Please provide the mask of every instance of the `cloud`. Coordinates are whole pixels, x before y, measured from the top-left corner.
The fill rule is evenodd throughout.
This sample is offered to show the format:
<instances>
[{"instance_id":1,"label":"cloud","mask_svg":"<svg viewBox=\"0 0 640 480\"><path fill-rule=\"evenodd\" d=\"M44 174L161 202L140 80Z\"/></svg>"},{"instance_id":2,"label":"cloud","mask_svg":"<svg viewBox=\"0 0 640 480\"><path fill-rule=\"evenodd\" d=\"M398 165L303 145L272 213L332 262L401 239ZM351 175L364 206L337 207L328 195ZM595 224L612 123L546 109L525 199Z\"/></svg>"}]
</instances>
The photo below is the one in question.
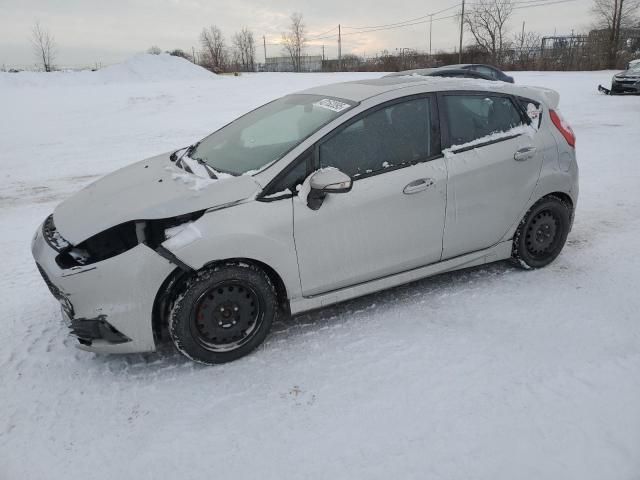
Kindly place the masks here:
<instances>
[{"instance_id":1,"label":"cloud","mask_svg":"<svg viewBox=\"0 0 640 480\"><path fill-rule=\"evenodd\" d=\"M36 19L53 33L59 46L58 62L62 64L91 64L95 62L112 63L154 45L165 49L198 47L198 36L204 26L214 24L219 26L227 38L245 25L253 31L259 41L264 34L268 43L277 43L289 24L289 14L295 11L303 12L309 37L317 36L341 23L344 27L343 52L372 55L383 49L416 48L424 50L428 48L428 24L356 35L354 27L391 23L428 14L427 7L433 12L452 5L452 0L434 0L427 5L421 0L395 0L391 2L345 2L341 0L326 0L320 2L285 0L272 0L267 3L254 0L235 0L231 2L190 0L60 0L4 0L0 19L0 64L29 64L33 61L29 44L29 32ZM561 33L568 33L573 29L579 30L589 22L589 6L585 0L568 4L517 11L511 24L515 30L525 19L529 28L549 35L554 29ZM433 49L454 49L459 28L451 19L433 23ZM324 43L326 54L330 57L337 55L337 36L310 42L309 53L318 54ZM279 46L269 45L268 55L281 54ZM552 7L554 15L548 15Z\"/></svg>"}]
</instances>

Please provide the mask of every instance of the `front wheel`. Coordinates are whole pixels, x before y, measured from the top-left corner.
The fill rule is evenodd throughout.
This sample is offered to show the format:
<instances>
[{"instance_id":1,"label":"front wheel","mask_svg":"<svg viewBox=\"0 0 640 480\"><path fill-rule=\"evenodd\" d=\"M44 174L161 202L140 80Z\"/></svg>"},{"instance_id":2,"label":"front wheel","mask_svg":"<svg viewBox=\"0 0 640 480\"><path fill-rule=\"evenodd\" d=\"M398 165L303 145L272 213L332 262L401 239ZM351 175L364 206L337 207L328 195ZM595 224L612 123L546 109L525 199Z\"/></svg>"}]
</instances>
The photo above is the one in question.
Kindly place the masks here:
<instances>
[{"instance_id":1,"label":"front wheel","mask_svg":"<svg viewBox=\"0 0 640 480\"><path fill-rule=\"evenodd\" d=\"M228 362L246 355L262 343L269 331L278 310L276 292L272 282L264 272L253 265L241 264L230 264L212 267L199 272L189 279L184 290L175 302L169 320L169 333L174 344L179 351L191 359L206 364L215 364Z\"/></svg>"},{"instance_id":2,"label":"front wheel","mask_svg":"<svg viewBox=\"0 0 640 480\"><path fill-rule=\"evenodd\" d=\"M539 268L546 266L558 256L564 245L571 226L571 207L559 198L555 196L549 196L541 199L529 210L520 224L514 236L512 256L520 266L526 269Z\"/></svg>"}]
</instances>

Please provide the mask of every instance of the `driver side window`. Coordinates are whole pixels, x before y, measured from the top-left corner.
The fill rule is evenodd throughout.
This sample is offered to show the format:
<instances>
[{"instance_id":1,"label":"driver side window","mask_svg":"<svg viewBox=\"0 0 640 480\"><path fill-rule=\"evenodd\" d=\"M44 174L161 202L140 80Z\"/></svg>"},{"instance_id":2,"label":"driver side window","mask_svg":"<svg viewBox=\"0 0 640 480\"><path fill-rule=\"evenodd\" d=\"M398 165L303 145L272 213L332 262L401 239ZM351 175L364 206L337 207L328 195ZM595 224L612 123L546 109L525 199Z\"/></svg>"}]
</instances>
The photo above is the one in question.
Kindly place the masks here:
<instances>
[{"instance_id":1,"label":"driver side window","mask_svg":"<svg viewBox=\"0 0 640 480\"><path fill-rule=\"evenodd\" d=\"M319 148L319 167L335 167L354 178L364 175L382 171L388 168L411 164L428 159L432 154L430 103L430 98L420 98L393 104L364 116L321 144Z\"/></svg>"}]
</instances>

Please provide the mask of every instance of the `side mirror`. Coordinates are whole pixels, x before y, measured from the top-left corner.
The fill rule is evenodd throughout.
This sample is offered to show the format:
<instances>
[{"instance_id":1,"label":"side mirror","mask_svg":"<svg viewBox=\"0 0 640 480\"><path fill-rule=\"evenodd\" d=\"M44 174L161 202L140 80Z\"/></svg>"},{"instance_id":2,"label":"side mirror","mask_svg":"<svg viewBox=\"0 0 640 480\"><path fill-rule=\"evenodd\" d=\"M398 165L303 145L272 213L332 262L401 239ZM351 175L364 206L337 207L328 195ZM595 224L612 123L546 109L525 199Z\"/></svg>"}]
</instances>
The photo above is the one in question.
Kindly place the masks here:
<instances>
[{"instance_id":1,"label":"side mirror","mask_svg":"<svg viewBox=\"0 0 640 480\"><path fill-rule=\"evenodd\" d=\"M327 194L331 194L346 193L350 191L352 187L352 181L350 177L336 168L332 167L328 167L317 171L310 177L310 191L307 198L307 206L313 210L318 210L322 204Z\"/></svg>"}]
</instances>

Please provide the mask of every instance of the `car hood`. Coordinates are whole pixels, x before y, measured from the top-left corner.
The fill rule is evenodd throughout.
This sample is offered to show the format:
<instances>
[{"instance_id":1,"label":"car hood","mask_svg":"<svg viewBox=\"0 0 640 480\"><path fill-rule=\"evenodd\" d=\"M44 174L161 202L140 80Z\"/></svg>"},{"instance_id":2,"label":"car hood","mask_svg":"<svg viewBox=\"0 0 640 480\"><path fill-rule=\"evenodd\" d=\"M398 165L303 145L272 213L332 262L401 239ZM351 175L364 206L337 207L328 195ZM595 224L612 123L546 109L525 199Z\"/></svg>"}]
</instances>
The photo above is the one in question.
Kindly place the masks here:
<instances>
[{"instance_id":1,"label":"car hood","mask_svg":"<svg viewBox=\"0 0 640 480\"><path fill-rule=\"evenodd\" d=\"M616 78L640 79L640 70L625 70L615 75Z\"/></svg>"},{"instance_id":2,"label":"car hood","mask_svg":"<svg viewBox=\"0 0 640 480\"><path fill-rule=\"evenodd\" d=\"M59 205L54 211L54 222L59 233L72 244L77 244L111 227L133 220L146 220L168 218L209 208L217 207L251 198L260 191L260 185L250 176L231 176L214 180L199 177L177 167L170 159L169 153L138 162L111 173L88 186Z\"/></svg>"}]
</instances>

